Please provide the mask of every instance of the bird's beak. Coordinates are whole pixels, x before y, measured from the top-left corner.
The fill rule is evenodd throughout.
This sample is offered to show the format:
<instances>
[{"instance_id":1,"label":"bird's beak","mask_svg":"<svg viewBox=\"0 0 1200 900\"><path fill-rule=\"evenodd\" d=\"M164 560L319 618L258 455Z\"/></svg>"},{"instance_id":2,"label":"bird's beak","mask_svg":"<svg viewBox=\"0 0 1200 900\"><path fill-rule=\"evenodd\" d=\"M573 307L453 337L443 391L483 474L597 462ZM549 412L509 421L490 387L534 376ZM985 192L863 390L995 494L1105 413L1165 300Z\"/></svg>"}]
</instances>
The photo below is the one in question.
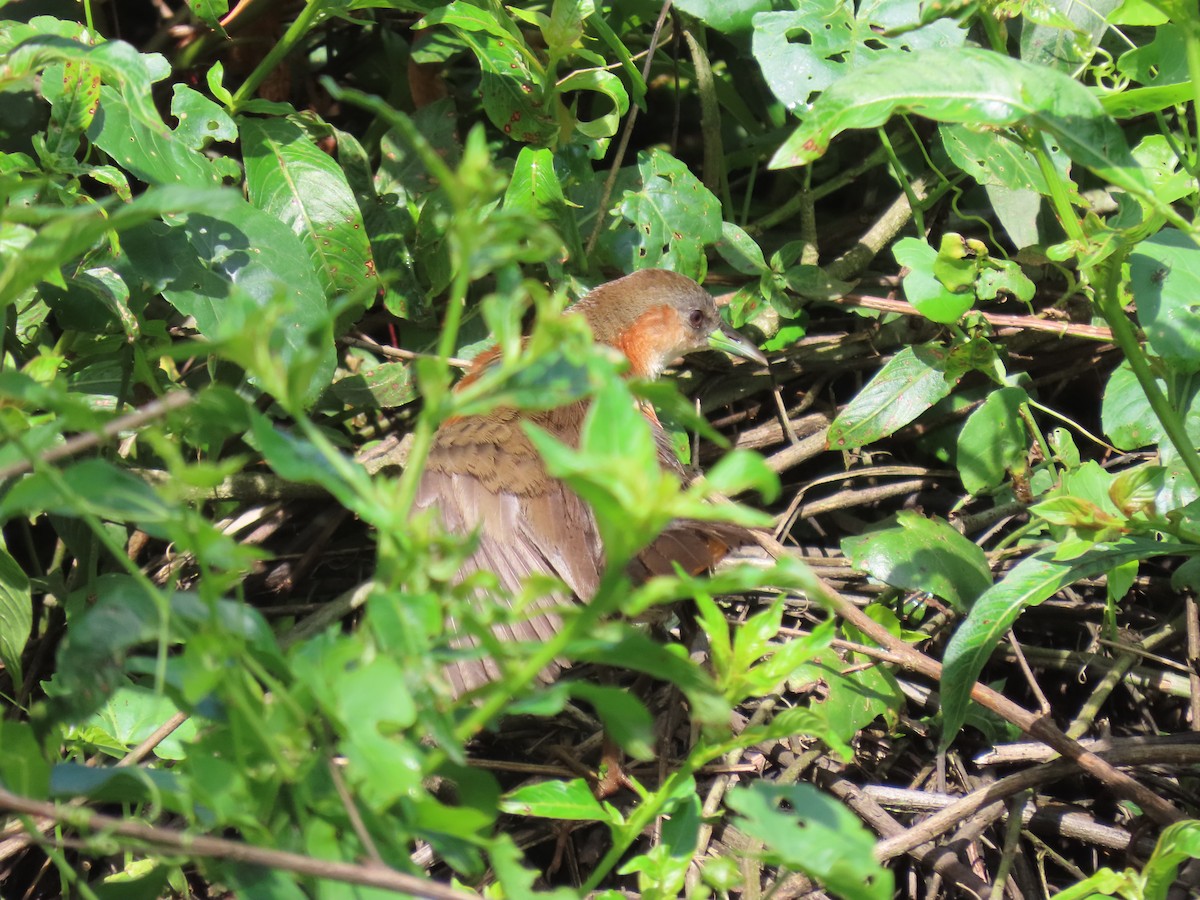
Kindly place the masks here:
<instances>
[{"instance_id":1,"label":"bird's beak","mask_svg":"<svg viewBox=\"0 0 1200 900\"><path fill-rule=\"evenodd\" d=\"M749 340L730 326L722 321L717 328L712 331L708 338L708 343L711 348L739 357L756 362L764 366L768 366L768 361L764 354Z\"/></svg>"}]
</instances>

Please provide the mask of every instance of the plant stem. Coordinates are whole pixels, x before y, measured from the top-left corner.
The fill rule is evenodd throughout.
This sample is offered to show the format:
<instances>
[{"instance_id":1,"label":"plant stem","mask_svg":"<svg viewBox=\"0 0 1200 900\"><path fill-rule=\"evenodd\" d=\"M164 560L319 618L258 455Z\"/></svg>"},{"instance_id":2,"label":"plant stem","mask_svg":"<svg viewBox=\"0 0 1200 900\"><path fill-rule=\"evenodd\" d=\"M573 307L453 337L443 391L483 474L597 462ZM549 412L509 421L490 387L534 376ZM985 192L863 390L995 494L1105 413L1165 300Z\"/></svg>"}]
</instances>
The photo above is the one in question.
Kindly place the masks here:
<instances>
[{"instance_id":1,"label":"plant stem","mask_svg":"<svg viewBox=\"0 0 1200 900\"><path fill-rule=\"evenodd\" d=\"M231 111L235 115L268 76L300 42L324 12L323 0L310 0L303 7L300 13L279 41L258 64L234 94Z\"/></svg>"},{"instance_id":2,"label":"plant stem","mask_svg":"<svg viewBox=\"0 0 1200 900\"><path fill-rule=\"evenodd\" d=\"M1097 306L1110 328L1115 341L1127 360L1154 413L1194 481L1200 485L1200 457L1187 434L1181 417L1158 386L1147 358L1135 335L1133 327L1120 303L1121 268L1126 254L1121 250L1106 261L1107 270L1106 277L1098 287L1096 300Z\"/></svg>"}]
</instances>

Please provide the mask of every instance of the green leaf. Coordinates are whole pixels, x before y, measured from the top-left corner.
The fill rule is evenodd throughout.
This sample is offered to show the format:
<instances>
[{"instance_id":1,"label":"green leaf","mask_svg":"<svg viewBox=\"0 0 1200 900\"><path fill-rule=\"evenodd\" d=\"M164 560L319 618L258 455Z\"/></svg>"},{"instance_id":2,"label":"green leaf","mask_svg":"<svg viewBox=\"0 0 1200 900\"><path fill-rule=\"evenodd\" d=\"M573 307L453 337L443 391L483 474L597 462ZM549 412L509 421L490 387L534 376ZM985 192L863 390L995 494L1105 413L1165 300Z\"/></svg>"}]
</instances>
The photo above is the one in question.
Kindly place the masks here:
<instances>
[{"instance_id":1,"label":"green leaf","mask_svg":"<svg viewBox=\"0 0 1200 900\"><path fill-rule=\"evenodd\" d=\"M550 150L525 147L518 154L504 199L505 205L530 213L540 218L547 219L557 215L568 204L554 166L554 155Z\"/></svg>"},{"instance_id":2,"label":"green leaf","mask_svg":"<svg viewBox=\"0 0 1200 900\"><path fill-rule=\"evenodd\" d=\"M574 124L575 130L589 138L597 140L609 137L615 134L625 113L628 112L629 104L628 94L621 80L611 72L594 69L575 71L561 80L555 87L561 95L571 91L591 92L600 94L611 103L611 110L590 120L576 119Z\"/></svg>"},{"instance_id":3,"label":"green leaf","mask_svg":"<svg viewBox=\"0 0 1200 900\"><path fill-rule=\"evenodd\" d=\"M678 686L688 699L695 721L704 724L722 723L727 726L730 707L720 694L710 676L693 662L626 626L622 627L619 623L609 623L590 634L572 642L568 649L569 657L575 660L625 668L645 673Z\"/></svg>"},{"instance_id":4,"label":"green leaf","mask_svg":"<svg viewBox=\"0 0 1200 900\"><path fill-rule=\"evenodd\" d=\"M954 324L974 305L974 292L952 292L934 274L933 268L939 254L924 241L918 238L906 237L896 242L893 248L893 254L900 265L909 269L902 280L906 299L925 317L940 324Z\"/></svg>"},{"instance_id":5,"label":"green leaf","mask_svg":"<svg viewBox=\"0 0 1200 900\"><path fill-rule=\"evenodd\" d=\"M677 0L675 7L695 17L714 30L727 34L734 34L746 31L750 28L757 13L771 10L771 0Z\"/></svg>"},{"instance_id":6,"label":"green leaf","mask_svg":"<svg viewBox=\"0 0 1200 900\"><path fill-rule=\"evenodd\" d=\"M738 628L734 665L735 685L740 688L730 693L730 698L739 703L748 698L765 696L779 691L784 682L790 682L805 664L826 651L834 636L833 621L829 620L815 627L809 635L789 637L781 643L765 643L758 655L766 655L765 659L753 666L748 665L754 658L748 659L743 645L742 636L746 626ZM838 734L847 739L853 732ZM742 673L737 672L737 667L745 667Z\"/></svg>"},{"instance_id":7,"label":"green leaf","mask_svg":"<svg viewBox=\"0 0 1200 900\"><path fill-rule=\"evenodd\" d=\"M1176 886L1179 866L1186 861L1200 858L1200 822L1193 820L1174 823L1163 830L1154 850L1143 871L1145 878L1145 897L1149 900L1166 900L1172 887Z\"/></svg>"},{"instance_id":8,"label":"green leaf","mask_svg":"<svg viewBox=\"0 0 1200 900\"><path fill-rule=\"evenodd\" d=\"M115 758L123 756L132 748L146 739L180 710L168 697L138 685L127 685L120 688L91 716L68 732L68 736L87 744ZM197 725L195 720L189 719L157 745L152 753L160 759L181 760L186 758L186 744L196 736Z\"/></svg>"},{"instance_id":9,"label":"green leaf","mask_svg":"<svg viewBox=\"0 0 1200 900\"><path fill-rule=\"evenodd\" d=\"M178 184L196 187L221 184L223 175L229 173L192 148L155 115L152 119L142 115L138 105L131 103L126 95L105 84L100 91L101 112L89 132L90 139L124 168L141 180L154 185ZM138 91L145 91L145 86L140 86Z\"/></svg>"},{"instance_id":10,"label":"green leaf","mask_svg":"<svg viewBox=\"0 0 1200 900\"><path fill-rule=\"evenodd\" d=\"M176 513L145 481L105 460L89 459L72 465L62 471L58 480L42 473L28 476L16 484L0 504L0 519L19 513L28 514L46 512L76 516L87 513L112 521L132 523L162 536L160 526L176 517Z\"/></svg>"},{"instance_id":11,"label":"green leaf","mask_svg":"<svg viewBox=\"0 0 1200 900\"><path fill-rule=\"evenodd\" d=\"M734 496L749 490L756 490L767 504L778 498L781 489L778 475L768 467L761 454L752 451L735 449L725 454L704 476L704 485L713 492L727 496Z\"/></svg>"},{"instance_id":12,"label":"green leaf","mask_svg":"<svg viewBox=\"0 0 1200 900\"><path fill-rule=\"evenodd\" d=\"M350 509L362 511L361 497L369 495L367 474L362 468L347 461L338 467L310 441L278 427L269 419L256 411L252 411L252 432L255 443L272 469L287 481L318 485L326 489Z\"/></svg>"},{"instance_id":13,"label":"green leaf","mask_svg":"<svg viewBox=\"0 0 1200 900\"><path fill-rule=\"evenodd\" d=\"M827 440L830 448L843 449L862 447L889 435L911 422L950 393L959 376L953 376L949 370L950 354L935 345L905 347L893 357L843 410L829 428Z\"/></svg>"},{"instance_id":14,"label":"green leaf","mask_svg":"<svg viewBox=\"0 0 1200 900\"><path fill-rule=\"evenodd\" d=\"M423 18L418 26L423 28L441 24L450 27L475 55L482 69L480 91L485 112L492 123L512 139L538 145L551 143L558 135L560 127L553 114L554 93L546 90L540 65L520 32L509 18L473 6L463 0L454 0Z\"/></svg>"},{"instance_id":15,"label":"green leaf","mask_svg":"<svg viewBox=\"0 0 1200 900\"><path fill-rule=\"evenodd\" d=\"M418 396L410 364L403 362L389 362L370 368L364 368L340 378L331 385L323 396L333 399L346 407L358 410L377 409L394 409L408 404Z\"/></svg>"},{"instance_id":16,"label":"green leaf","mask_svg":"<svg viewBox=\"0 0 1200 900\"><path fill-rule=\"evenodd\" d=\"M901 589L928 592L945 600L960 612L968 610L978 597L992 585L992 579L986 556L982 550L941 519L927 518L915 512L905 511L897 515L897 526L843 539L842 546L854 566L882 582Z\"/></svg>"},{"instance_id":17,"label":"green leaf","mask_svg":"<svg viewBox=\"0 0 1200 900\"><path fill-rule=\"evenodd\" d=\"M886 722L895 723L906 702L894 675L883 666L866 664L871 661L852 654L848 658L830 647L794 669L787 681L788 689L801 692L815 685L821 685L826 694L823 699L811 703L808 714L819 717L806 725L808 732L816 735L846 758L852 757L848 745L861 730L880 717Z\"/></svg>"},{"instance_id":18,"label":"green leaf","mask_svg":"<svg viewBox=\"0 0 1200 900\"><path fill-rule=\"evenodd\" d=\"M0 745L5 749L0 755L0 783L11 792L35 799L44 799L49 796L50 784L50 767L36 738L32 727L28 722L0 719Z\"/></svg>"},{"instance_id":19,"label":"green leaf","mask_svg":"<svg viewBox=\"0 0 1200 900\"><path fill-rule=\"evenodd\" d=\"M694 861L698 844L702 815L700 798L694 790L666 808L662 820L661 839L647 853L631 859L619 870L619 874L639 873L639 885L642 897L648 900L683 897L686 876Z\"/></svg>"},{"instance_id":20,"label":"green leaf","mask_svg":"<svg viewBox=\"0 0 1200 900\"><path fill-rule=\"evenodd\" d=\"M746 275L766 275L769 271L762 250L754 239L745 231L731 222L722 222L722 231L721 240L717 243L716 248L721 257L737 271Z\"/></svg>"},{"instance_id":21,"label":"green leaf","mask_svg":"<svg viewBox=\"0 0 1200 900\"><path fill-rule=\"evenodd\" d=\"M1029 450L1029 439L1021 412L1022 407L1029 399L1023 388L1007 387L992 391L984 401L968 418L957 439L956 464L965 489L972 495L977 495L998 487L1013 471L1022 472L1026 470Z\"/></svg>"},{"instance_id":22,"label":"green leaf","mask_svg":"<svg viewBox=\"0 0 1200 900\"><path fill-rule=\"evenodd\" d=\"M172 113L179 122L174 134L189 148L196 151L204 151L211 142L235 142L238 138L238 130L233 120L223 108L198 92L182 84L176 83L173 88ZM230 173L236 178L239 173L235 169Z\"/></svg>"},{"instance_id":23,"label":"green leaf","mask_svg":"<svg viewBox=\"0 0 1200 900\"><path fill-rule=\"evenodd\" d=\"M1167 228L1138 244L1130 259L1130 288L1137 300L1138 315L1150 347L1173 367L1190 372L1200 371L1200 250L1191 237L1175 229Z\"/></svg>"},{"instance_id":24,"label":"green leaf","mask_svg":"<svg viewBox=\"0 0 1200 900\"><path fill-rule=\"evenodd\" d=\"M224 30L219 23L229 12L227 0L188 0L187 6L199 20L203 22L209 27L224 35Z\"/></svg>"},{"instance_id":25,"label":"green leaf","mask_svg":"<svg viewBox=\"0 0 1200 900\"><path fill-rule=\"evenodd\" d=\"M581 681L572 681L567 683L571 695L590 703L605 726L605 731L629 755L635 759L646 761L656 757L654 749L655 737L654 720L641 702L621 688L592 684Z\"/></svg>"},{"instance_id":26,"label":"green leaf","mask_svg":"<svg viewBox=\"0 0 1200 900\"><path fill-rule=\"evenodd\" d=\"M56 799L85 797L102 802L132 803L143 802L164 803L172 811L181 811L189 806L186 786L175 773L146 767L101 767L66 762L55 765L50 774L50 793Z\"/></svg>"},{"instance_id":27,"label":"green leaf","mask_svg":"<svg viewBox=\"0 0 1200 900\"><path fill-rule=\"evenodd\" d=\"M914 0L888 0L855 6L836 0L808 0L794 10L761 13L754 16L752 51L772 91L788 109L804 116L814 93L824 91L841 79L879 60L894 61L906 51L961 45L966 35L954 22L945 21L891 35L893 29L916 24L919 13L919 3Z\"/></svg>"},{"instance_id":28,"label":"green leaf","mask_svg":"<svg viewBox=\"0 0 1200 900\"><path fill-rule=\"evenodd\" d=\"M1119 450L1133 450L1162 443L1165 434L1128 362L1123 361L1109 376L1102 399L1101 418L1104 432ZM1185 415L1185 426L1189 437L1200 444L1200 393L1192 398ZM1160 390L1169 396L1165 379L1157 377L1156 382Z\"/></svg>"},{"instance_id":29,"label":"green leaf","mask_svg":"<svg viewBox=\"0 0 1200 900\"><path fill-rule=\"evenodd\" d=\"M810 876L841 897L857 900L885 900L892 896L893 876L873 856L875 838L849 809L809 784L777 785L758 781L748 787L736 787L727 796L728 807L739 815L735 821L739 831L764 842L766 861Z\"/></svg>"},{"instance_id":30,"label":"green leaf","mask_svg":"<svg viewBox=\"0 0 1200 900\"><path fill-rule=\"evenodd\" d=\"M354 308L359 311L371 303L379 286L372 253L361 213L342 168L313 142L308 134L287 119L241 118L242 143L249 200L259 209L288 227L300 240L325 296L329 298L351 294L357 301Z\"/></svg>"},{"instance_id":31,"label":"green leaf","mask_svg":"<svg viewBox=\"0 0 1200 900\"><path fill-rule=\"evenodd\" d=\"M833 710L828 704L814 704L809 707L799 706L785 709L765 724L746 728L737 738L742 747L801 736L806 736L818 739L845 760L851 759L853 754L845 740L855 732L839 731L830 720L832 714L840 714L845 710ZM874 712L867 718L868 722L877 716L879 712ZM877 704L880 698L876 697L872 700Z\"/></svg>"},{"instance_id":32,"label":"green leaf","mask_svg":"<svg viewBox=\"0 0 1200 900\"><path fill-rule=\"evenodd\" d=\"M1096 544L1078 557L1068 560L1055 560L1053 549L1037 553L1023 560L979 598L953 636L945 652L941 686L943 723L942 746L947 746L959 731L965 718L970 692L984 665L1003 636L1026 608L1039 604L1063 588L1084 578L1097 576L1131 560L1141 560L1164 555L1188 553L1189 548L1179 544L1135 537L1125 537L1116 541Z\"/></svg>"},{"instance_id":33,"label":"green leaf","mask_svg":"<svg viewBox=\"0 0 1200 900\"><path fill-rule=\"evenodd\" d=\"M978 126L1025 126L1047 133L1070 158L1115 185L1144 197L1148 192L1146 180L1129 151L1123 134L1087 87L1058 72L983 50L927 50L899 58L891 57L837 81L822 94L795 133L786 140L769 164L775 168L803 165L822 156L835 136L846 129L877 127L894 115L910 111L939 122L970 123Z\"/></svg>"},{"instance_id":34,"label":"green leaf","mask_svg":"<svg viewBox=\"0 0 1200 900\"><path fill-rule=\"evenodd\" d=\"M621 820L619 813L607 803L603 805L595 798L587 782L582 779L575 779L567 782L547 781L522 787L508 793L501 799L500 808L510 814L574 821L594 821L618 824Z\"/></svg>"},{"instance_id":35,"label":"green leaf","mask_svg":"<svg viewBox=\"0 0 1200 900\"><path fill-rule=\"evenodd\" d=\"M99 104L101 81L100 71L84 60L68 60L63 63L48 67L42 78L42 94L51 104L51 124L47 131L47 150L51 153L68 157L74 157L80 139L92 122Z\"/></svg>"},{"instance_id":36,"label":"green leaf","mask_svg":"<svg viewBox=\"0 0 1200 900\"><path fill-rule=\"evenodd\" d=\"M235 191L215 188L192 188L164 187L148 190L132 202L107 208L90 205L72 210L34 208L25 212L28 217L45 215L47 222L21 250L21 265L9 265L0 270L0 307L6 306L39 281L53 277L64 264L82 254L106 234L125 231L160 216L191 210L204 210L213 215L220 215L245 203Z\"/></svg>"},{"instance_id":37,"label":"green leaf","mask_svg":"<svg viewBox=\"0 0 1200 900\"><path fill-rule=\"evenodd\" d=\"M286 225L240 199L218 214L191 213L141 227L127 236L123 246L135 271L183 314L193 316L202 335L223 344L236 361L259 379L264 388L286 399L294 390L311 397L326 386L335 361L325 293L311 266L296 263L307 258L304 247Z\"/></svg>"},{"instance_id":38,"label":"green leaf","mask_svg":"<svg viewBox=\"0 0 1200 900\"><path fill-rule=\"evenodd\" d=\"M706 269L705 248L722 239L722 219L720 202L691 172L684 163L661 149L639 152L636 179L629 170L623 170L614 192L617 201L611 211L611 221L602 232L600 246L617 267L627 272L645 268L667 268L702 281Z\"/></svg>"},{"instance_id":39,"label":"green leaf","mask_svg":"<svg viewBox=\"0 0 1200 900\"><path fill-rule=\"evenodd\" d=\"M0 663L11 676L12 683L19 687L22 683L22 673L21 656L31 632L33 621L31 586L28 577L20 566L4 548L0 546Z\"/></svg>"},{"instance_id":40,"label":"green leaf","mask_svg":"<svg viewBox=\"0 0 1200 900\"><path fill-rule=\"evenodd\" d=\"M1082 70L1093 57L1101 40L1110 28L1105 18L1118 4L1120 0L1098 0L1084 4L1060 1L1026 6L1020 30L1020 57L1027 62L1048 66L1068 74Z\"/></svg>"}]
</instances>

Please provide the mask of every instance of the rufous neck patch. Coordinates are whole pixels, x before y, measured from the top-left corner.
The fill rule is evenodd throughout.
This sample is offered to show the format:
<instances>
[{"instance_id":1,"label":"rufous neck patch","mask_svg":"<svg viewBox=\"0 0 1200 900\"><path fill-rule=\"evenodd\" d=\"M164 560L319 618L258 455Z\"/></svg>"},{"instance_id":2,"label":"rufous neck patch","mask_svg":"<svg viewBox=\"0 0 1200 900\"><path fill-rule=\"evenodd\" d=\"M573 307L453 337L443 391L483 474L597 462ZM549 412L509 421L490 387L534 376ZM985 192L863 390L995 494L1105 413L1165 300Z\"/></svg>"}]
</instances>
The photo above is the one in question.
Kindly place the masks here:
<instances>
[{"instance_id":1,"label":"rufous neck patch","mask_svg":"<svg viewBox=\"0 0 1200 900\"><path fill-rule=\"evenodd\" d=\"M651 308L643 313L628 326L620 332L614 344L629 360L632 374L637 377L652 379L658 377L662 370L678 352L683 342L683 336L678 313L671 305L663 304Z\"/></svg>"}]
</instances>

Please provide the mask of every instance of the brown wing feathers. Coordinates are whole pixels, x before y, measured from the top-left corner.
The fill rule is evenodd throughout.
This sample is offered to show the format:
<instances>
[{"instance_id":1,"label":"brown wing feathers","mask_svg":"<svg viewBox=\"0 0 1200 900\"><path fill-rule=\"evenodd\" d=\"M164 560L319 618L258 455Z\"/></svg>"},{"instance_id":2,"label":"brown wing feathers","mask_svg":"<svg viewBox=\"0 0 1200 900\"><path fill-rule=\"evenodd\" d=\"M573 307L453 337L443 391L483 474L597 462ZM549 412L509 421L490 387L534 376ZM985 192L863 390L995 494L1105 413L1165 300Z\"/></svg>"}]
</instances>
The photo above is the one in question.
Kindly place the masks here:
<instances>
[{"instance_id":1,"label":"brown wing feathers","mask_svg":"<svg viewBox=\"0 0 1200 900\"><path fill-rule=\"evenodd\" d=\"M460 575L480 569L494 572L508 595L518 595L526 578L538 573L554 575L565 584L571 595L540 597L520 618L492 629L501 641L546 641L559 630L561 603L593 597L604 568L604 552L591 508L561 482L551 478L520 424L530 420L568 445L577 446L587 407L582 402L543 412L529 413L508 409L448 420L437 432L417 494L417 509L436 509L446 530L464 534L480 530L479 545ZM652 376L680 353L706 346L704 334L686 335L680 315L694 318L702 311L706 329L719 320L711 299L696 283L671 273L644 271L599 288L575 307L587 317L598 338L622 348L637 346L646 360L631 360ZM705 571L731 547L750 542L750 532L735 526L677 520L628 567L634 581L673 572L675 562L693 574ZM499 678L500 671L493 658L463 658L447 671L456 696ZM646 416L655 435L660 465L687 479L651 409ZM475 643L448 621L458 647ZM467 381L496 357L485 354ZM558 665L541 674L546 680L557 674ZM633 336L633 326L654 328ZM480 597L480 602L503 602L497 597Z\"/></svg>"}]
</instances>

